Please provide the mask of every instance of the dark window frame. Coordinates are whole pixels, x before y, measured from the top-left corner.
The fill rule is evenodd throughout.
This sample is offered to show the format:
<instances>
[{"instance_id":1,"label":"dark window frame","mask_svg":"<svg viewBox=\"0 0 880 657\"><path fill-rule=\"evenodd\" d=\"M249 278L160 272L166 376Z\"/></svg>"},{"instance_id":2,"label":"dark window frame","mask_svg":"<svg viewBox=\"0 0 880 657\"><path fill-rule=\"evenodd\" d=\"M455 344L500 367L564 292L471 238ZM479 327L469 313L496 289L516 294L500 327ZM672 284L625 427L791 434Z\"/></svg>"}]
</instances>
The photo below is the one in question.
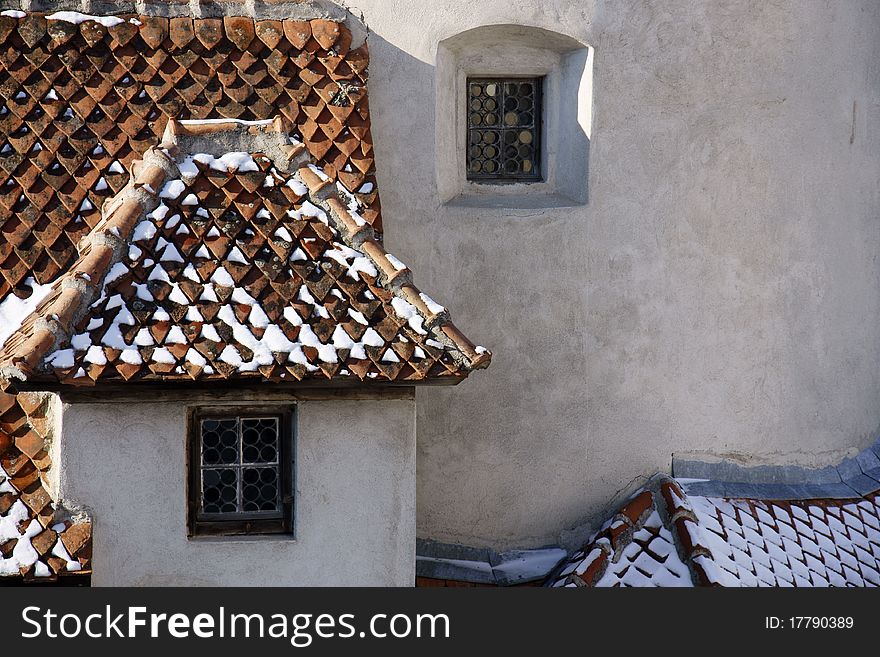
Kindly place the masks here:
<instances>
[{"instance_id":1,"label":"dark window frame","mask_svg":"<svg viewBox=\"0 0 880 657\"><path fill-rule=\"evenodd\" d=\"M296 445L294 429L295 407L291 406L202 406L189 409L187 420L187 529L189 537L222 536L293 535L295 498L294 479L296 456ZM279 421L279 449L278 460L281 479L281 513L276 517L262 517L258 514L230 513L228 519L219 519L223 514L201 514L202 431L201 424L204 419L262 418L277 417Z\"/></svg>"},{"instance_id":2,"label":"dark window frame","mask_svg":"<svg viewBox=\"0 0 880 657\"><path fill-rule=\"evenodd\" d=\"M544 109L543 92L545 76L490 75L480 76L466 77L466 143L465 163L467 180L474 183L507 184L544 182L543 163L543 152ZM505 125L505 104L508 98L506 86L510 84L529 84L533 85L532 100L532 120L526 124L518 121L514 126ZM486 117L482 110L474 111L472 103L475 99L472 93L473 87L478 86L484 89L479 98L485 102L485 87L490 84L496 84L500 87L495 111L495 122L488 125L473 121L478 114L482 122ZM506 157L504 148L511 145L531 147L532 169L529 173L504 171L508 159L522 160L529 156ZM485 149L496 145L497 153L492 159L498 167L494 172L474 171L472 167L474 160L482 160L485 167ZM489 144L476 140L483 152L477 157L474 151L474 136L476 132L496 134L497 141ZM524 131L530 133L532 144L524 144L518 140L508 145L505 139L506 135Z\"/></svg>"}]
</instances>

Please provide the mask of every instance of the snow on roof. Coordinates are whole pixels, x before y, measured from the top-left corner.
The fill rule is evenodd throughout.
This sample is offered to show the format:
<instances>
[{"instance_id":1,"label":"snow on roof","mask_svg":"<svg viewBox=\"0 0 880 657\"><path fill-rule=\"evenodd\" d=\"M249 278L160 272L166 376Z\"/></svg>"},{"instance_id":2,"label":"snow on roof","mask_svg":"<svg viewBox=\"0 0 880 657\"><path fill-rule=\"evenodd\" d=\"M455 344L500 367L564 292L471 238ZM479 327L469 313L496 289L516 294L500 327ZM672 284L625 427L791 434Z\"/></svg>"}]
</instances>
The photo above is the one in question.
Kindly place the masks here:
<instances>
[{"instance_id":1,"label":"snow on roof","mask_svg":"<svg viewBox=\"0 0 880 657\"><path fill-rule=\"evenodd\" d=\"M408 382L463 379L471 369L487 365L490 357L465 339L449 321L447 310L412 285L410 271L380 245L370 227L360 222L334 194L335 185L319 167L310 163L287 171L290 162L303 155L303 145L287 145L284 164L261 153L181 154L177 141L196 129L171 122L162 146L147 152L144 162L135 164L132 183L106 205L105 216L86 241L82 256L33 315L25 318L0 355L0 373L9 380L50 381L76 385L113 381L258 377L262 380L297 381L308 377ZM253 135L283 131L284 121L248 126ZM227 128L223 124L200 124L196 133L221 135Z\"/></svg>"},{"instance_id":2,"label":"snow on roof","mask_svg":"<svg viewBox=\"0 0 880 657\"><path fill-rule=\"evenodd\" d=\"M352 35L346 25L332 20L256 20L243 17L201 18L136 15L100 16L68 11L43 13L6 10L0 12L0 46L7 55L0 62L0 73L6 81L0 95L0 229L5 239L0 248L0 303L14 290L21 299L31 294L30 278L41 286L55 281L79 257L77 246L101 218L100 207L127 184L131 165L160 140L170 117L191 125L234 122L246 126L266 124L280 114L292 122L297 139L304 143L316 165L343 188L357 192L363 220L381 233L381 222L366 94L368 55L366 44L352 49ZM51 80L35 72L33 62L51 62ZM248 67L236 67L245 57Z\"/></svg>"},{"instance_id":3,"label":"snow on roof","mask_svg":"<svg viewBox=\"0 0 880 657\"><path fill-rule=\"evenodd\" d=\"M106 16L58 12L0 16L0 41L20 53L76 50L85 64L119 49L144 62L118 71L118 57L95 69L84 97L80 69L62 67L49 86L15 76L0 114L7 117L5 153L22 164L0 189L0 225L15 241L10 256L0 255L0 303L14 287L22 298L56 280L45 299L0 306L19 330L5 342L0 358L2 378L58 379L73 385L108 380L257 376L273 380L346 377L367 381L459 380L491 359L487 351L472 344L449 321L446 309L410 284L410 269L383 248L366 98L366 48L350 49L351 35L343 24L317 19L287 30L283 21ZM267 131L282 115L289 127L286 147L302 149L306 161L294 172L256 152L174 154L173 162L156 164L162 155L147 150L165 123L184 134L209 135L221 130ZM221 94L209 93L200 81L246 52L250 67L219 76ZM48 138L69 118L83 125L60 146ZM139 176L137 155L150 159L162 175ZM272 55L277 50L288 60L290 52L309 53L280 69ZM253 57L248 47L254 39L261 40L265 57ZM185 67L168 50L192 52ZM125 254L107 246L115 240L125 242ZM136 207L134 191L151 199ZM15 71L15 62L4 60L0 65ZM134 227L125 225L145 209ZM152 60L165 62L158 75ZM197 332L179 341L183 329ZM198 299L186 294L199 285ZM152 318L138 307L153 307ZM230 287L236 298L221 297Z\"/></svg>"},{"instance_id":4,"label":"snow on roof","mask_svg":"<svg viewBox=\"0 0 880 657\"><path fill-rule=\"evenodd\" d=\"M731 500L691 497L700 530L699 541L709 550L726 586L782 586L813 587L880 586L880 499L876 494L867 499L845 502L811 501L774 502L754 500Z\"/></svg>"},{"instance_id":5,"label":"snow on roof","mask_svg":"<svg viewBox=\"0 0 880 657\"><path fill-rule=\"evenodd\" d=\"M48 420L48 400L43 396L32 393L20 394L16 396L0 393L0 478L0 577L21 576L38 581L87 576L91 572L90 523L81 518L75 522L54 504L44 486L42 477L51 464L46 448L51 424Z\"/></svg>"},{"instance_id":6,"label":"snow on roof","mask_svg":"<svg viewBox=\"0 0 880 657\"><path fill-rule=\"evenodd\" d=\"M686 494L677 481L657 476L648 490L639 491L584 547L563 563L549 580L548 586L642 586L813 587L880 586L880 491L852 500L827 499L774 501L711 498Z\"/></svg>"}]
</instances>

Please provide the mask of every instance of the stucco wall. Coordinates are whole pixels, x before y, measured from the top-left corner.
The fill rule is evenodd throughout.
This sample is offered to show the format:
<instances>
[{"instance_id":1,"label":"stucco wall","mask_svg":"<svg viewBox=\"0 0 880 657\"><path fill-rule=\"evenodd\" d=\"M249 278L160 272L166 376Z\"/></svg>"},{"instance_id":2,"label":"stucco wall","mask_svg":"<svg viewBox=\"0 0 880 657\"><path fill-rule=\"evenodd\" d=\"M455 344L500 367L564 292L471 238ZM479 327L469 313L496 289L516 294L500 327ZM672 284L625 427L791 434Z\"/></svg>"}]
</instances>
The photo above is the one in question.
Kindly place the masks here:
<instances>
[{"instance_id":1,"label":"stucco wall","mask_svg":"<svg viewBox=\"0 0 880 657\"><path fill-rule=\"evenodd\" d=\"M657 469L668 469L672 453L697 451L769 463L825 464L869 443L880 425L880 335L878 181L880 174L880 4L871 0L758 0L752 1L542 0L349 0L371 28L371 110L389 249L414 267L417 281L452 309L457 325L496 353L493 366L456 388L418 391L418 523L422 537L500 548L535 546L556 540L560 531L598 518L612 498ZM587 205L552 209L471 208L440 204L436 182L435 67L439 42L473 27L502 23L524 24L559 31L595 48Z\"/></svg>"},{"instance_id":2,"label":"stucco wall","mask_svg":"<svg viewBox=\"0 0 880 657\"><path fill-rule=\"evenodd\" d=\"M94 586L315 585L412 586L415 575L415 402L411 399L347 401L302 401L297 404L295 539L274 537L186 539L185 404L181 402L64 404L59 445L61 498L87 504L94 523Z\"/></svg>"}]
</instances>

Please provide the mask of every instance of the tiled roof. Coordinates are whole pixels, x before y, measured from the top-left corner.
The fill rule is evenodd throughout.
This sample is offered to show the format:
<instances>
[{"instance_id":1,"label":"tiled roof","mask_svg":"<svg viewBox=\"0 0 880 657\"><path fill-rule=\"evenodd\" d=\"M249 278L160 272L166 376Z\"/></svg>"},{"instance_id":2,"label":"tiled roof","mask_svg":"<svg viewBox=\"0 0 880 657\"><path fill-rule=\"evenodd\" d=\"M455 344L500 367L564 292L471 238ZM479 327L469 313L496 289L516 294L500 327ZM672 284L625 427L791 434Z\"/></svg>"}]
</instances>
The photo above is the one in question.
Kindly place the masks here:
<instances>
[{"instance_id":1,"label":"tiled roof","mask_svg":"<svg viewBox=\"0 0 880 657\"><path fill-rule=\"evenodd\" d=\"M880 586L880 497L876 493L865 499L847 502L825 501L770 502L751 500L723 500L700 497L691 498L701 532L699 536L700 543L710 552L718 568L721 581L725 586Z\"/></svg>"},{"instance_id":2,"label":"tiled roof","mask_svg":"<svg viewBox=\"0 0 880 657\"><path fill-rule=\"evenodd\" d=\"M0 577L23 575L27 581L56 581L60 578L87 576L91 571L91 524L83 517L68 513L53 502L42 479L52 465L44 443L52 430L47 415L48 397L33 393L23 393L16 396L0 393Z\"/></svg>"},{"instance_id":3,"label":"tiled roof","mask_svg":"<svg viewBox=\"0 0 880 657\"><path fill-rule=\"evenodd\" d=\"M448 312L412 284L409 268L386 252L359 211L376 193L350 193L310 162L309 152L292 138L284 120L266 123L208 122L181 124L171 120L162 146L148 150L143 161L134 162L132 182L104 207L105 217L82 242L81 256L5 345L0 358L0 378L86 385L107 381L252 378L295 381L307 378L415 383L427 380L462 380L472 368L487 366L491 354L469 342L448 319ZM189 145L236 139L264 143L266 153L231 152L217 155L187 152Z\"/></svg>"},{"instance_id":4,"label":"tiled roof","mask_svg":"<svg viewBox=\"0 0 880 657\"><path fill-rule=\"evenodd\" d=\"M368 54L366 45L350 51L352 35L344 25L331 21L255 20L241 17L192 19L126 15L78 23L54 18L55 14L8 14L0 16L0 233L0 300L12 289L23 298L30 294L28 278L45 285L67 270L78 256L76 245L100 220L100 207L127 184L131 164L159 141L169 118L188 119L232 118L259 121L281 115L290 121L323 172L352 192L375 183L373 152L366 85ZM378 197L370 196L360 215L378 231L382 231Z\"/></svg>"},{"instance_id":5,"label":"tiled roof","mask_svg":"<svg viewBox=\"0 0 880 657\"><path fill-rule=\"evenodd\" d=\"M777 501L709 498L685 493L679 482L658 476L649 488L640 492L584 546L558 568L547 584L551 586L693 586L880 586L880 492L849 500L833 499Z\"/></svg>"}]
</instances>

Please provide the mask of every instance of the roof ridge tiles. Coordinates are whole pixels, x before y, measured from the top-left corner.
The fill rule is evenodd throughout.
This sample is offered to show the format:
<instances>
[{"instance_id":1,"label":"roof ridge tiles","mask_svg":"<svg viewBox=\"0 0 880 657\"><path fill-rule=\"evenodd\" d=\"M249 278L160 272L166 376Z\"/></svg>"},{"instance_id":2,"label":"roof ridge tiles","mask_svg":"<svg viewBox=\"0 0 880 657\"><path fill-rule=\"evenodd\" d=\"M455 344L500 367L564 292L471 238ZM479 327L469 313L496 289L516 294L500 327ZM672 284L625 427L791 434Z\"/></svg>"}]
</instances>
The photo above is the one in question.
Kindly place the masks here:
<instances>
[{"instance_id":1,"label":"roof ridge tiles","mask_svg":"<svg viewBox=\"0 0 880 657\"><path fill-rule=\"evenodd\" d=\"M197 203L218 182L195 183L200 175L212 176L218 163L228 169L222 191L246 223L255 220L258 206L238 200L238 194L254 194L258 187L275 186L272 170L283 169L306 152L302 145L290 138L291 124L282 117L264 121L169 121L161 144L148 149L141 160L133 161L128 183L102 206L102 219L80 243L80 256L68 272L59 279L49 297L22 324L17 334L33 328L29 339L12 338L6 360L13 365L0 371L3 386L11 388L13 380L24 380L73 338L73 330L101 294L109 273L135 245L131 240L135 225L160 207L166 197L165 182L179 180L178 199L188 185L196 184L189 196ZM339 199L343 192L313 163L294 170L289 181L301 181L307 193L298 195L326 214L326 228L316 222L311 227L329 243L335 236L341 244L363 256L375 270L376 284L385 289L383 301L393 307L395 314L427 339L427 344L445 351L463 373L489 366L492 353L471 343L451 321L448 311L414 286L410 269L385 250L374 229ZM238 238L227 241L234 248L220 266L229 269L236 287L245 271L237 271L237 259L255 256L259 243L251 249ZM226 145L231 134L243 138L235 143L245 151L225 153L219 157L189 152L206 136ZM399 357L390 353L389 334L384 334L382 362L375 365L389 377L399 371ZM89 377L63 375L63 382L93 384ZM126 362L121 375L128 380L140 367ZM413 353L413 347L404 344L394 349L406 359ZM234 238L242 227L234 222L223 228ZM274 134L283 136L269 144L264 139ZM189 160L194 172L184 172L182 166ZM321 366L329 378L337 369ZM328 344L328 333L315 346ZM353 367L362 379L367 371ZM264 365L258 369L265 374L271 367ZM308 280L305 287L319 293ZM289 184L281 185L286 198ZM255 327L257 339L261 339L261 329ZM429 378L426 368L420 378ZM259 147L268 144L267 154ZM380 334L392 327L379 328Z\"/></svg>"},{"instance_id":2,"label":"roof ridge tiles","mask_svg":"<svg viewBox=\"0 0 880 657\"><path fill-rule=\"evenodd\" d=\"M661 556L652 546L659 534L643 539L641 535L652 519L662 525L667 542L680 561L673 565L681 577L686 571L691 584L701 586L724 586L726 580L723 572L717 564L698 517L687 495L675 480L661 473L651 478L645 486L636 491L611 519L571 558L562 564L548 580L547 586L597 586L611 567L610 579L618 578L625 586L630 581L646 581L644 574L632 579L627 579L628 564L636 562L642 552L652 555L647 562L656 564L658 571L671 557L671 553Z\"/></svg>"},{"instance_id":3,"label":"roof ridge tiles","mask_svg":"<svg viewBox=\"0 0 880 657\"><path fill-rule=\"evenodd\" d=\"M330 196L334 190L332 181L323 179L312 164L299 169L297 174L309 189L310 197L327 212L348 247L360 250L367 256L380 273L379 280L384 283L395 296L416 309L424 323L424 327L433 333L436 339L451 348L453 357L469 370L488 368L493 354L489 351L475 346L450 320L448 311L444 308L432 312L423 294L412 282L412 273L410 269L395 259L390 259L389 254L377 239L373 230L366 222L359 222L349 209L335 196Z\"/></svg>"},{"instance_id":4,"label":"roof ridge tiles","mask_svg":"<svg viewBox=\"0 0 880 657\"><path fill-rule=\"evenodd\" d=\"M658 473L630 497L618 513L606 521L594 535L557 568L547 581L546 586L681 586L667 571L690 578L693 585L717 587L760 586L880 586L880 492L846 499L805 499L775 500L717 497L687 491L691 481L679 481ZM853 552L850 546L855 540L871 548ZM846 559L848 570L841 571L840 562Z\"/></svg>"},{"instance_id":5,"label":"roof ridge tiles","mask_svg":"<svg viewBox=\"0 0 880 657\"><path fill-rule=\"evenodd\" d=\"M49 295L22 324L6 343L15 344L16 335L22 333L29 324L33 324L33 335L19 343L19 347L5 354L0 364L0 384L7 389L14 380L24 381L54 348L70 339L73 328L99 294L104 278L113 266L121 260L126 245L137 221L158 206L157 192L152 185L162 187L171 160L157 149L152 148L144 155L137 179L131 173L129 181L119 193L107 201L102 211L104 217L80 243L80 256L66 273L56 280Z\"/></svg>"}]
</instances>

